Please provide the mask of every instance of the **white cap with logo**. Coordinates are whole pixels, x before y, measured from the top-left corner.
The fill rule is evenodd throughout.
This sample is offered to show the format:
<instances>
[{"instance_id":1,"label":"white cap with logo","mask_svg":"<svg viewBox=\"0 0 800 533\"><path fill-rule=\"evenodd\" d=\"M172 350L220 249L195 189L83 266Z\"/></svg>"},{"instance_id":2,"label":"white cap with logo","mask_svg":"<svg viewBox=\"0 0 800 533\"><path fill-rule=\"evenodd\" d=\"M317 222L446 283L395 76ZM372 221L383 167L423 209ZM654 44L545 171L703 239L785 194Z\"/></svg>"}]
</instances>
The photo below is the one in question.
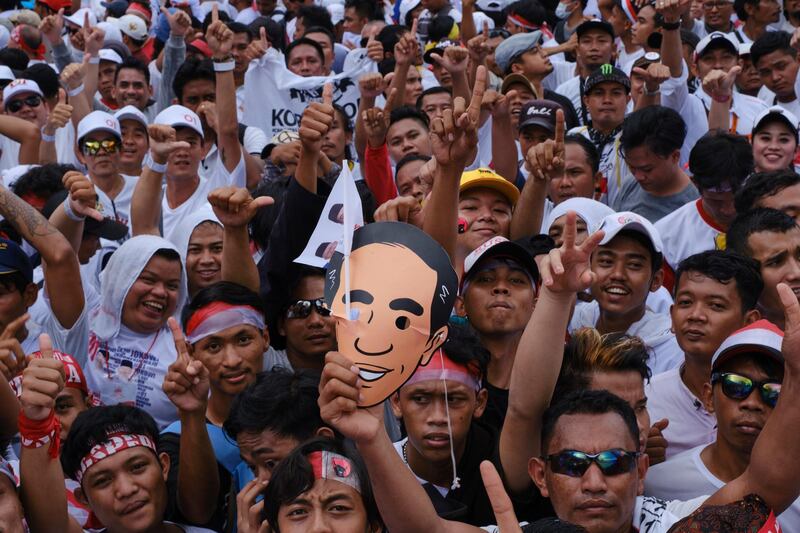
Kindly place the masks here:
<instances>
[{"instance_id":1,"label":"white cap with logo","mask_svg":"<svg viewBox=\"0 0 800 533\"><path fill-rule=\"evenodd\" d=\"M651 242L655 251L660 254L664 248L658 231L650 221L635 213L631 212L619 212L607 215L596 229L604 231L604 236L599 244L602 245L608 244L621 231L626 230L635 231L645 235Z\"/></svg>"},{"instance_id":2,"label":"white cap with logo","mask_svg":"<svg viewBox=\"0 0 800 533\"><path fill-rule=\"evenodd\" d=\"M19 94L24 93L33 93L43 98L43 93L36 82L32 80L21 78L19 78L8 84L3 90L3 98L4 104L6 107L10 99Z\"/></svg>"},{"instance_id":3,"label":"white cap with logo","mask_svg":"<svg viewBox=\"0 0 800 533\"><path fill-rule=\"evenodd\" d=\"M167 125L174 128L183 127L189 127L195 131L203 138L204 136L202 126L199 118L197 114L191 110L181 105L172 105L161 112L156 116L153 122L155 124Z\"/></svg>"},{"instance_id":4,"label":"white cap with logo","mask_svg":"<svg viewBox=\"0 0 800 533\"><path fill-rule=\"evenodd\" d=\"M124 120L134 120L139 122L144 125L145 128L147 128L148 124L146 116L139 109L132 105L128 105L114 112L114 116L120 123Z\"/></svg>"},{"instance_id":5,"label":"white cap with logo","mask_svg":"<svg viewBox=\"0 0 800 533\"><path fill-rule=\"evenodd\" d=\"M79 141L89 134L96 131L104 131L114 135L118 138L122 138L119 122L113 115L103 111L93 111L87 115L79 122L76 135L76 139Z\"/></svg>"},{"instance_id":6,"label":"white cap with logo","mask_svg":"<svg viewBox=\"0 0 800 533\"><path fill-rule=\"evenodd\" d=\"M113 22L122 33L137 41L142 41L146 39L148 35L148 31L147 26L144 20L138 16L131 14L127 14L117 19L109 16L106 20L109 22Z\"/></svg>"}]
</instances>

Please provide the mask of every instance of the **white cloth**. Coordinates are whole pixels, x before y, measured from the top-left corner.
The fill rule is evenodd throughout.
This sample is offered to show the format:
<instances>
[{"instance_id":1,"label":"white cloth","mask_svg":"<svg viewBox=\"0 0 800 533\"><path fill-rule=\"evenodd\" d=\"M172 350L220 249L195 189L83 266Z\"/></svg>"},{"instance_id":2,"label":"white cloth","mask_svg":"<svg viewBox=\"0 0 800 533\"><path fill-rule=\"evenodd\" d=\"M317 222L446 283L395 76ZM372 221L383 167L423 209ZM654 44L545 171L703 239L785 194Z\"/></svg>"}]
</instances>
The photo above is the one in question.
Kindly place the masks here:
<instances>
[{"instance_id":1,"label":"white cloth","mask_svg":"<svg viewBox=\"0 0 800 533\"><path fill-rule=\"evenodd\" d=\"M552 90L557 92L558 87L576 76L576 68L575 63L564 61L551 62L554 68L552 72L545 77L542 81L542 86L546 89ZM538 96L543 99L543 94Z\"/></svg>"},{"instance_id":2,"label":"white cloth","mask_svg":"<svg viewBox=\"0 0 800 533\"><path fill-rule=\"evenodd\" d=\"M692 255L709 250L720 249L725 249L724 229L720 227L702 207L702 199L698 199L687 204L656 222L655 226L662 240L662 253L668 266L675 271L682 260Z\"/></svg>"},{"instance_id":3,"label":"white cloth","mask_svg":"<svg viewBox=\"0 0 800 533\"><path fill-rule=\"evenodd\" d=\"M618 68L623 71L629 76L632 70L634 64L637 59L644 56L645 52L644 48L639 48L630 53L626 51L625 47L621 40L617 38L617 51L618 53L616 63Z\"/></svg>"},{"instance_id":4,"label":"white cloth","mask_svg":"<svg viewBox=\"0 0 800 533\"><path fill-rule=\"evenodd\" d=\"M672 109L678 113L685 122L687 131L681 151L680 163L683 168L688 162L690 153L698 139L708 131L708 122L706 109L699 99L690 97L687 84L689 70L685 62L682 62L682 72L680 77L667 79L661 86L661 105Z\"/></svg>"},{"instance_id":5,"label":"white cloth","mask_svg":"<svg viewBox=\"0 0 800 533\"><path fill-rule=\"evenodd\" d=\"M632 324L625 333L639 337L651 351L651 355L648 361L648 366L654 376L678 366L684 361L684 355L671 330L671 318L667 315L657 313L648 308L641 320ZM595 327L600 315L599 304L595 301L576 308L568 328L570 334L582 327Z\"/></svg>"},{"instance_id":6,"label":"white cloth","mask_svg":"<svg viewBox=\"0 0 800 533\"><path fill-rule=\"evenodd\" d=\"M75 136L75 131L72 123L68 123L64 128L57 129L55 135L55 142L57 161L62 164L70 164L79 168L83 168L74 152ZM20 144L4 136L0 136L0 170L5 170L19 165L19 154Z\"/></svg>"},{"instance_id":7,"label":"white cloth","mask_svg":"<svg viewBox=\"0 0 800 533\"><path fill-rule=\"evenodd\" d=\"M129 238L132 233L132 228L130 218L130 211L133 194L138 178L124 175L120 175L123 180L123 186L115 198L111 198L104 192L99 187L95 186L99 201L102 207L102 213L106 218L110 218L127 225L129 230L128 235L123 240Z\"/></svg>"},{"instance_id":8,"label":"white cloth","mask_svg":"<svg viewBox=\"0 0 800 533\"><path fill-rule=\"evenodd\" d=\"M210 204L206 203L206 205L193 212L188 214L172 232L169 239L176 247L182 258L185 266L188 247L192 234L197 226L207 221L211 221L221 226L221 224L211 208Z\"/></svg>"},{"instance_id":9,"label":"white cloth","mask_svg":"<svg viewBox=\"0 0 800 533\"><path fill-rule=\"evenodd\" d=\"M796 117L800 115L800 101L796 98L789 102L779 102L774 92L773 92L764 85L759 91L757 98L767 103L767 105L777 105L793 113ZM799 76L795 79L795 95L797 95L800 84L797 79Z\"/></svg>"},{"instance_id":10,"label":"white cloth","mask_svg":"<svg viewBox=\"0 0 800 533\"><path fill-rule=\"evenodd\" d=\"M738 92L734 91L730 113L731 117L729 124L729 128L733 128L734 123L736 124L735 133L746 136L751 134L756 116L762 111L768 107L768 104L757 98L742 94ZM711 97L704 92L701 86L692 94L701 100L706 110L709 110L712 102Z\"/></svg>"},{"instance_id":11,"label":"white cloth","mask_svg":"<svg viewBox=\"0 0 800 533\"><path fill-rule=\"evenodd\" d=\"M708 412L705 408L702 401L691 392L680 377L680 368L675 368L669 371L653 377L646 385L645 392L648 399L648 411L653 422L666 418L670 421L668 426L664 429L663 434L668 443L666 451L667 463L673 457L680 453L696 446L710 444L716 437L716 419L713 413Z\"/></svg>"},{"instance_id":12,"label":"white cloth","mask_svg":"<svg viewBox=\"0 0 800 533\"><path fill-rule=\"evenodd\" d=\"M570 79L560 84L555 90L555 92L567 98L572 102L579 124L586 126L582 113L581 90L580 86L581 78L574 74ZM591 118L587 108L586 112L587 120Z\"/></svg>"},{"instance_id":13,"label":"white cloth","mask_svg":"<svg viewBox=\"0 0 800 533\"><path fill-rule=\"evenodd\" d=\"M393 445L400 458L405 461L403 454L403 448L408 441L407 437L397 442L393 443ZM450 490L449 487L445 487L433 484L432 484L440 494L444 497L446 497ZM417 476L413 471L408 464L405 464L420 484L423 485L429 482Z\"/></svg>"},{"instance_id":14,"label":"white cloth","mask_svg":"<svg viewBox=\"0 0 800 533\"><path fill-rule=\"evenodd\" d=\"M545 218L545 223L543 227L543 233L547 233L554 222L569 211L574 211L586 224L588 233L593 233L605 217L614 213L613 209L593 199L575 197L577 198L571 198L553 207Z\"/></svg>"},{"instance_id":15,"label":"white cloth","mask_svg":"<svg viewBox=\"0 0 800 533\"><path fill-rule=\"evenodd\" d=\"M650 468L645 479L645 494L659 498L688 500L704 494L713 494L726 484L710 472L701 458L701 453L707 446L701 445L677 455L667 462L656 465ZM787 509L777 517L782 529L786 531L800 531L800 498Z\"/></svg>"}]
</instances>

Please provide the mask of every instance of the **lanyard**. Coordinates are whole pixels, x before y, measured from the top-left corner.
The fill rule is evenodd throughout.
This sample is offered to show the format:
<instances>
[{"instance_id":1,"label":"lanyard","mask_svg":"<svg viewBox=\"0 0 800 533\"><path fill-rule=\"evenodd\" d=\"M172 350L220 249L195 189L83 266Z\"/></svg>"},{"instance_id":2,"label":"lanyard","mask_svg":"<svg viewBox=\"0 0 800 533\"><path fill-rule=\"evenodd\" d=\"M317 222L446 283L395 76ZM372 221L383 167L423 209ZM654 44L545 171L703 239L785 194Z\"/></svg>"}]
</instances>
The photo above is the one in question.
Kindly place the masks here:
<instances>
[{"instance_id":1,"label":"lanyard","mask_svg":"<svg viewBox=\"0 0 800 533\"><path fill-rule=\"evenodd\" d=\"M589 122L588 113L584 101L584 78L579 77L579 89L581 112L581 117L584 125L589 127L590 120Z\"/></svg>"},{"instance_id":2,"label":"lanyard","mask_svg":"<svg viewBox=\"0 0 800 533\"><path fill-rule=\"evenodd\" d=\"M159 329L150 345L145 353L140 356L138 365L137 366L132 373L128 381L132 381L143 365L148 355L149 356L152 349L159 335L160 335L161 329ZM104 341L103 346L107 355L105 363L107 378L112 380L112 376L109 365L109 361L111 352L108 348L108 344Z\"/></svg>"}]
</instances>

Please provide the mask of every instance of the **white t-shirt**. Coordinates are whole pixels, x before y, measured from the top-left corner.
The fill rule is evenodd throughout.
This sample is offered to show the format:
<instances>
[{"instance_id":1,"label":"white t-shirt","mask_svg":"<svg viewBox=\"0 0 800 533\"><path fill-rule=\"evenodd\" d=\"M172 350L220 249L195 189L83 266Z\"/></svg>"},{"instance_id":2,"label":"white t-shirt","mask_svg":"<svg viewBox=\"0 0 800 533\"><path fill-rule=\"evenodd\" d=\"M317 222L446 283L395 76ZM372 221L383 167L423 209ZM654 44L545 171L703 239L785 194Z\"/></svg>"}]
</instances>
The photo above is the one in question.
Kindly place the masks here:
<instances>
[{"instance_id":1,"label":"white t-shirt","mask_svg":"<svg viewBox=\"0 0 800 533\"><path fill-rule=\"evenodd\" d=\"M576 75L575 69L576 69L575 63L564 61L556 61L551 63L554 68L552 72L545 77L542 81L542 86L546 89L552 90L557 92L558 87L564 83L574 78Z\"/></svg>"},{"instance_id":2,"label":"white t-shirt","mask_svg":"<svg viewBox=\"0 0 800 533\"><path fill-rule=\"evenodd\" d=\"M711 443L716 437L716 419L713 413L708 412L700 399L694 396L680 377L680 368L676 368L655 376L646 384L645 391L648 401L647 409L653 422L666 418L669 419L669 425L663 430L663 434L668 443L666 457L668 464L674 456L694 447Z\"/></svg>"},{"instance_id":3,"label":"white t-shirt","mask_svg":"<svg viewBox=\"0 0 800 533\"><path fill-rule=\"evenodd\" d=\"M796 98L789 102L779 102L774 92L773 92L764 85L759 91L757 98L765 102L770 106L775 105L779 106L793 113L796 117L800 115L800 101ZM795 89L795 93L797 96L797 90L798 83L796 78Z\"/></svg>"},{"instance_id":4,"label":"white t-shirt","mask_svg":"<svg viewBox=\"0 0 800 533\"><path fill-rule=\"evenodd\" d=\"M756 116L762 111L768 107L767 103L757 98L742 94L735 91L733 94L730 115L729 129L735 130L736 133L746 136L751 134ZM703 91L702 87L698 87L693 96L699 98L703 104L706 110L710 109L712 100L710 96Z\"/></svg>"},{"instance_id":5,"label":"white t-shirt","mask_svg":"<svg viewBox=\"0 0 800 533\"><path fill-rule=\"evenodd\" d=\"M581 79L578 75L573 75L570 79L560 84L554 91L567 98L572 102L579 124L586 125L582 112L581 91L580 85ZM587 120L591 119L587 108L586 112Z\"/></svg>"},{"instance_id":6,"label":"white t-shirt","mask_svg":"<svg viewBox=\"0 0 800 533\"><path fill-rule=\"evenodd\" d=\"M111 198L104 192L99 187L95 187L99 201L102 206L102 213L106 218L110 218L127 225L129 229L129 233L123 241L130 237L132 229L130 218L130 211L133 194L138 178L120 174L123 181L123 186L115 198Z\"/></svg>"},{"instance_id":7,"label":"white t-shirt","mask_svg":"<svg viewBox=\"0 0 800 533\"><path fill-rule=\"evenodd\" d=\"M645 52L644 48L640 48L630 53L626 51L625 46L619 38L617 38L617 58L616 63L618 68L623 71L629 76L632 70L634 64L637 59L644 56Z\"/></svg>"},{"instance_id":8,"label":"white t-shirt","mask_svg":"<svg viewBox=\"0 0 800 533\"><path fill-rule=\"evenodd\" d=\"M648 471L645 480L645 494L659 498L687 500L705 494L712 494L724 486L725 482L719 479L708 470L701 457L701 453L708 445L701 445L686 451L674 457L668 462L653 466ZM800 498L786 510L778 516L778 522L785 531L800 531Z\"/></svg>"},{"instance_id":9,"label":"white t-shirt","mask_svg":"<svg viewBox=\"0 0 800 533\"><path fill-rule=\"evenodd\" d=\"M214 165L216 169L206 178L201 177L197 189L187 200L175 208L169 206L165 194L162 199L162 233L166 239L174 242L172 233L180 224L185 217L201 208L207 204L207 196L211 191L220 187L231 186L242 188L246 186L246 174L243 154L238 164L232 173L228 173L223 164Z\"/></svg>"},{"instance_id":10,"label":"white t-shirt","mask_svg":"<svg viewBox=\"0 0 800 533\"><path fill-rule=\"evenodd\" d=\"M392 444L401 459L404 459L403 454L403 448L408 441L407 437L399 441ZM444 487L436 485L433 485L442 496L446 497L450 490L449 487ZM429 482L417 476L409 466L408 468L420 484L423 485Z\"/></svg>"},{"instance_id":11,"label":"white t-shirt","mask_svg":"<svg viewBox=\"0 0 800 533\"><path fill-rule=\"evenodd\" d=\"M698 139L708 131L708 122L706 109L702 101L696 98L690 97L687 84L689 70L685 62L682 62L682 72L680 77L667 79L660 87L661 95L661 105L672 109L678 113L686 124L686 136L681 151L680 165L684 167L688 162L690 153Z\"/></svg>"},{"instance_id":12,"label":"white t-shirt","mask_svg":"<svg viewBox=\"0 0 800 533\"><path fill-rule=\"evenodd\" d=\"M655 226L662 240L662 252L665 260L671 269L676 270L682 260L692 255L709 250L720 249L725 250L725 233L702 207L702 199L698 199L687 204L656 222Z\"/></svg>"},{"instance_id":13,"label":"white t-shirt","mask_svg":"<svg viewBox=\"0 0 800 533\"><path fill-rule=\"evenodd\" d=\"M70 164L78 168L82 168L82 164L78 161L74 151L75 135L75 131L71 122L64 127L57 129L55 135L55 145L58 164ZM0 136L0 170L6 170L19 164L19 154L20 144L4 136Z\"/></svg>"}]
</instances>

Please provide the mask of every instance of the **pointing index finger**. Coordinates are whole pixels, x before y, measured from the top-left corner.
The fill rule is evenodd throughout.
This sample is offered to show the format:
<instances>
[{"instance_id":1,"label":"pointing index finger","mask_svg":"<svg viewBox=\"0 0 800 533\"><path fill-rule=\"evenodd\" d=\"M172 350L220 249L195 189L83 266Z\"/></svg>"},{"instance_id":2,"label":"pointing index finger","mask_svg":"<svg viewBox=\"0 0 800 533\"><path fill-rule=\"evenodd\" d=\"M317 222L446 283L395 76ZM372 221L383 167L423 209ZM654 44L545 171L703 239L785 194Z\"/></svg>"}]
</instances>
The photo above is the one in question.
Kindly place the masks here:
<instances>
[{"instance_id":1,"label":"pointing index finger","mask_svg":"<svg viewBox=\"0 0 800 533\"><path fill-rule=\"evenodd\" d=\"M178 353L178 358L187 362L191 360L184 335L177 321L173 316L168 319L168 324L171 331L176 349Z\"/></svg>"},{"instance_id":2,"label":"pointing index finger","mask_svg":"<svg viewBox=\"0 0 800 533\"><path fill-rule=\"evenodd\" d=\"M323 104L328 105L332 105L333 101L333 85L330 83L326 83L323 88L322 100Z\"/></svg>"},{"instance_id":3,"label":"pointing index finger","mask_svg":"<svg viewBox=\"0 0 800 533\"><path fill-rule=\"evenodd\" d=\"M216 23L219 19L218 10L218 4L214 3L212 7L212 23Z\"/></svg>"},{"instance_id":4,"label":"pointing index finger","mask_svg":"<svg viewBox=\"0 0 800 533\"><path fill-rule=\"evenodd\" d=\"M15 338L17 334L21 328L27 321L31 317L27 312L22 315L8 324L0 336L0 340L7 340Z\"/></svg>"},{"instance_id":5,"label":"pointing index finger","mask_svg":"<svg viewBox=\"0 0 800 533\"><path fill-rule=\"evenodd\" d=\"M473 123L477 123L480 116L481 105L485 91L487 75L486 67L482 65L477 68L475 82L473 89L472 96L468 110L469 118Z\"/></svg>"},{"instance_id":6,"label":"pointing index finger","mask_svg":"<svg viewBox=\"0 0 800 533\"><path fill-rule=\"evenodd\" d=\"M559 109L556 112L556 126L555 131L556 153L560 153L564 150L565 128L565 120L563 110Z\"/></svg>"}]
</instances>

